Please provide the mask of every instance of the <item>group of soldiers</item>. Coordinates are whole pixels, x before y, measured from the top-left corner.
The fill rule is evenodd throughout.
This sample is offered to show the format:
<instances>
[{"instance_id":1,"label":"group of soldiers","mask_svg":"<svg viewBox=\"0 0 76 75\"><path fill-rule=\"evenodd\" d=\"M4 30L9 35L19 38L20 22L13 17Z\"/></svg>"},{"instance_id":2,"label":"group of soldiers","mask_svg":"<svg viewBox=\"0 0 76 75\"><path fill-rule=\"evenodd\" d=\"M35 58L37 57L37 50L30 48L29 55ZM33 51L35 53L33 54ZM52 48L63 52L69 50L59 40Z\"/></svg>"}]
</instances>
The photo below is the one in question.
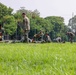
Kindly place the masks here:
<instances>
[{"instance_id":1,"label":"group of soldiers","mask_svg":"<svg viewBox=\"0 0 76 75\"><path fill-rule=\"evenodd\" d=\"M45 33L44 35L43 31L39 30L41 31L39 33L34 35L32 41L33 42L39 41L44 42L51 42L51 38L50 38L49 34Z\"/></svg>"},{"instance_id":2,"label":"group of soldiers","mask_svg":"<svg viewBox=\"0 0 76 75\"><path fill-rule=\"evenodd\" d=\"M30 40L29 38L28 41L29 42L33 42L39 41L44 42L51 42L52 41L49 35L50 34L45 33L44 35L43 31L39 30L41 31L37 34L35 34L31 40L31 41ZM73 39L75 35L73 32L67 32L66 34L68 37L68 42L69 40L72 44L73 40ZM3 39L3 35L4 31L1 24L0 25L0 41L4 40ZM55 39L53 40L57 42L62 42L61 36L60 38L60 36ZM66 40L63 41L64 43L65 41ZM28 38L28 37L27 36L27 38Z\"/></svg>"},{"instance_id":3,"label":"group of soldiers","mask_svg":"<svg viewBox=\"0 0 76 75\"><path fill-rule=\"evenodd\" d=\"M44 35L42 31L38 32L40 33L34 35L33 38L32 42L38 41L45 42L53 42L51 41L56 42L61 42L65 43L65 40L61 40L63 39L59 36L56 38L52 40L51 39L49 35L50 34L45 33ZM68 39L68 41L72 43L74 40L74 36L76 35L72 32L68 32L64 35L67 35Z\"/></svg>"}]
</instances>

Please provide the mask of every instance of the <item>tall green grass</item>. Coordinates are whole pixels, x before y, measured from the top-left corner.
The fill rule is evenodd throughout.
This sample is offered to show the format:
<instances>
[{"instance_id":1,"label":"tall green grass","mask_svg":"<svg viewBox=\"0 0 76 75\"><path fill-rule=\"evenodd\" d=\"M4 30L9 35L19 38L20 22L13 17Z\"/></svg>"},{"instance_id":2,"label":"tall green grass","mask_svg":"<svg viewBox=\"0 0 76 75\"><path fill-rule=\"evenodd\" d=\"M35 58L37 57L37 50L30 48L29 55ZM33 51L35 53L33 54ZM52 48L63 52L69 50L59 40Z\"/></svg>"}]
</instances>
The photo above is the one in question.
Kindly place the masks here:
<instances>
[{"instance_id":1,"label":"tall green grass","mask_svg":"<svg viewBox=\"0 0 76 75\"><path fill-rule=\"evenodd\" d=\"M66 44L60 43L50 43L38 44L32 43L28 44L24 43L16 43L12 44L6 43L0 43L0 75L76 75L76 43L70 44L72 43L64 43Z\"/></svg>"}]
</instances>

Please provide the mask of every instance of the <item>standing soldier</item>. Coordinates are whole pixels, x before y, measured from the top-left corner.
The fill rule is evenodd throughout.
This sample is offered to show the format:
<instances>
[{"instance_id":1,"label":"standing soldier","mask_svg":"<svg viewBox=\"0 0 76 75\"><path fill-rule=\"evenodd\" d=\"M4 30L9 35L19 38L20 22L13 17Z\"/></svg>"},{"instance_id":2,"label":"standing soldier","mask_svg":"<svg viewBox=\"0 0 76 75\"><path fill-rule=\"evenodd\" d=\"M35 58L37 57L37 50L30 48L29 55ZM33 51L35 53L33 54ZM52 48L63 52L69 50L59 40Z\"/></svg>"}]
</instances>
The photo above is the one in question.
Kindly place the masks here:
<instances>
[{"instance_id":1,"label":"standing soldier","mask_svg":"<svg viewBox=\"0 0 76 75\"><path fill-rule=\"evenodd\" d=\"M22 28L23 30L24 38L24 42L27 42L28 44L29 40L28 35L30 31L30 23L29 19L24 12L23 14L22 12L23 22Z\"/></svg>"}]
</instances>

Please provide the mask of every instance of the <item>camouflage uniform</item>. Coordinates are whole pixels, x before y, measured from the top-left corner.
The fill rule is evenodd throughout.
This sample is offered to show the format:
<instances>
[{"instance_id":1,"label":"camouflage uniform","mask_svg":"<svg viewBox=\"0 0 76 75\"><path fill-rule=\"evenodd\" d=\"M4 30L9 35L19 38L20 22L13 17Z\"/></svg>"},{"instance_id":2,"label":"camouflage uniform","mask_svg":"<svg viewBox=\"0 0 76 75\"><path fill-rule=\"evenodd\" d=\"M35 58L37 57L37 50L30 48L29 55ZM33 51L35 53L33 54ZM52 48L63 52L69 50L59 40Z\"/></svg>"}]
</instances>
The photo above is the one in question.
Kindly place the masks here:
<instances>
[{"instance_id":1,"label":"camouflage uniform","mask_svg":"<svg viewBox=\"0 0 76 75\"><path fill-rule=\"evenodd\" d=\"M70 42L72 43L73 41L74 35L75 37L74 33L71 32L67 32L68 37Z\"/></svg>"},{"instance_id":2,"label":"camouflage uniform","mask_svg":"<svg viewBox=\"0 0 76 75\"><path fill-rule=\"evenodd\" d=\"M23 19L23 23L22 28L24 32L23 31L24 38L24 42L29 42L28 33L29 35L30 29L30 22L28 18L29 17L24 17Z\"/></svg>"},{"instance_id":3,"label":"camouflage uniform","mask_svg":"<svg viewBox=\"0 0 76 75\"><path fill-rule=\"evenodd\" d=\"M3 37L3 33L4 31L1 25L0 26L0 41L2 41Z\"/></svg>"}]
</instances>

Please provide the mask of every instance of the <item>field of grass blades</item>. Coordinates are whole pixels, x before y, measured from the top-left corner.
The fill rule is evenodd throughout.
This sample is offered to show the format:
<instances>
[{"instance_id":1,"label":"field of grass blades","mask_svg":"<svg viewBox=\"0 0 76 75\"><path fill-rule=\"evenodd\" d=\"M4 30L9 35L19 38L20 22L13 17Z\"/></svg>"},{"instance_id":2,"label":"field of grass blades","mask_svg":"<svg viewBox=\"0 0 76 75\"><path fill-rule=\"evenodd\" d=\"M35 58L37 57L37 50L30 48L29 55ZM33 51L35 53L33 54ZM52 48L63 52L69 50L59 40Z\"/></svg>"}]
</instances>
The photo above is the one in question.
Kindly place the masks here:
<instances>
[{"instance_id":1,"label":"field of grass blades","mask_svg":"<svg viewBox=\"0 0 76 75\"><path fill-rule=\"evenodd\" d=\"M76 43L71 43L73 44L69 43L42 43L44 44L36 43L28 43L30 44L24 43L0 43L0 75L76 75Z\"/></svg>"}]
</instances>

